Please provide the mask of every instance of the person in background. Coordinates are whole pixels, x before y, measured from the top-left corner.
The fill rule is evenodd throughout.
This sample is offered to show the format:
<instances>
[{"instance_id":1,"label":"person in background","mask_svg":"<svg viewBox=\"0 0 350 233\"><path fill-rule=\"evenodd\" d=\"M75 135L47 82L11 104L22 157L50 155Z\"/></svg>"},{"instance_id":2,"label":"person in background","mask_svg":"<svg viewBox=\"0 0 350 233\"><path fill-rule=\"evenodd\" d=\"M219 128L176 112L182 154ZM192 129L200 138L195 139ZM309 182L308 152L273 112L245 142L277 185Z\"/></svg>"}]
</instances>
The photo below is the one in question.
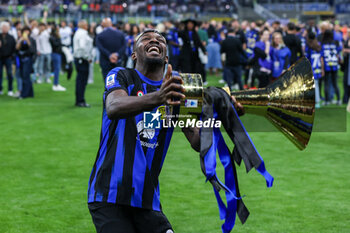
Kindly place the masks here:
<instances>
[{"instance_id":1,"label":"person in background","mask_svg":"<svg viewBox=\"0 0 350 233\"><path fill-rule=\"evenodd\" d=\"M254 77L258 78L259 82L259 86L257 87L261 88L266 87L269 83L271 75L272 69L272 47L270 41L270 33L268 29L264 29L260 34L260 39L259 41L255 43L255 46L253 50L253 56L251 60L250 61L253 68L253 77L251 85L251 87L254 87Z\"/></svg>"},{"instance_id":2,"label":"person in background","mask_svg":"<svg viewBox=\"0 0 350 233\"><path fill-rule=\"evenodd\" d=\"M224 81L225 79L228 85L231 90L233 89L233 84L238 83L240 91L241 90L243 90L243 86L241 78L241 75L242 69L240 56L246 56L241 43L239 39L236 37L235 30L231 28L230 28L227 35L226 39L222 42L220 52L226 54L226 59L224 67Z\"/></svg>"},{"instance_id":3,"label":"person in background","mask_svg":"<svg viewBox=\"0 0 350 233\"><path fill-rule=\"evenodd\" d=\"M315 33L310 30L309 30L307 34L307 38L306 42L305 53L306 56L309 60L311 64L313 72L315 83L315 99L316 103L315 107L320 109L320 94L319 81L322 77L321 66L321 55L320 50L321 52L321 46L317 40L316 35Z\"/></svg>"},{"instance_id":4,"label":"person in background","mask_svg":"<svg viewBox=\"0 0 350 233\"><path fill-rule=\"evenodd\" d=\"M24 17L24 21L26 26L30 28L30 37L33 38L36 43L36 49L37 47L37 41L39 33L38 22L37 20L33 20L29 21L28 16L26 12L25 11L23 15ZM32 75L32 79L36 81L38 80L39 76L39 60L37 54L35 54L32 58L33 68L34 72ZM47 13L44 12L44 15L43 22L46 22Z\"/></svg>"},{"instance_id":5,"label":"person in background","mask_svg":"<svg viewBox=\"0 0 350 233\"><path fill-rule=\"evenodd\" d=\"M168 20L165 24L168 30L167 37L166 37L168 44L169 50L168 48L169 58L169 64L171 64L173 69L175 70L179 70L179 63L180 47L181 49L179 38L179 31L177 25L179 23L173 24L169 21Z\"/></svg>"},{"instance_id":6,"label":"person in background","mask_svg":"<svg viewBox=\"0 0 350 233\"><path fill-rule=\"evenodd\" d=\"M3 93L2 81L3 73L3 66L5 66L7 75L8 85L8 91L7 95L12 97L14 96L13 89L13 85L12 64L12 59L15 54L16 46L16 42L13 36L12 36L8 33L10 29L10 24L7 22L2 22L1 24L1 28L2 32L0 36L0 95L4 94Z\"/></svg>"},{"instance_id":7,"label":"person in background","mask_svg":"<svg viewBox=\"0 0 350 233\"><path fill-rule=\"evenodd\" d=\"M110 70L117 66L122 66L123 61L126 48L125 36L123 32L112 28L112 22L110 18L106 18L102 20L102 25L104 29L101 33L97 35L96 40L96 45L100 52L100 64L102 71L103 81L107 75Z\"/></svg>"},{"instance_id":8,"label":"person in background","mask_svg":"<svg viewBox=\"0 0 350 233\"><path fill-rule=\"evenodd\" d=\"M128 33L128 35L126 37L127 48L126 51L127 58L126 67L128 68L132 68L134 67L134 63L131 57L133 50L134 43L135 39L140 32L139 27L136 25L131 25L130 30Z\"/></svg>"},{"instance_id":9,"label":"person in background","mask_svg":"<svg viewBox=\"0 0 350 233\"><path fill-rule=\"evenodd\" d=\"M344 76L343 82L344 86L344 90L343 103L346 104L348 103L348 110L350 113L350 103L349 99L350 95L350 30L348 30L347 33L348 35L344 43L343 52L344 60L343 58Z\"/></svg>"},{"instance_id":10,"label":"person in background","mask_svg":"<svg viewBox=\"0 0 350 233\"><path fill-rule=\"evenodd\" d=\"M91 107L85 100L85 91L89 74L89 65L92 61L92 57L93 43L92 39L89 37L87 29L88 29L88 25L85 20L81 20L78 24L78 29L75 33L73 38L74 60L76 68L77 73L76 82L76 88L75 92L76 96L76 100L75 105L78 107Z\"/></svg>"},{"instance_id":11,"label":"person in background","mask_svg":"<svg viewBox=\"0 0 350 233\"><path fill-rule=\"evenodd\" d=\"M291 52L289 48L285 46L282 36L282 34L278 32L274 32L272 36L272 65L273 63L272 70L272 81L274 81L290 66L291 56Z\"/></svg>"},{"instance_id":12,"label":"person in background","mask_svg":"<svg viewBox=\"0 0 350 233\"><path fill-rule=\"evenodd\" d=\"M337 104L340 105L341 103L339 90L337 82L337 75L339 62L339 55L341 48L338 43L338 42L334 40L333 32L330 30L326 30L323 35L321 43L322 47L321 52L321 56L322 74L325 78L325 90L326 100L325 105L331 104L331 85L333 85L334 90L337 97Z\"/></svg>"},{"instance_id":13,"label":"person in background","mask_svg":"<svg viewBox=\"0 0 350 233\"><path fill-rule=\"evenodd\" d=\"M73 31L71 27L67 25L67 21L63 21L61 22L61 26L59 29L59 33L61 40L62 48L61 46L63 58L63 67L64 69L67 73L67 79L70 79L73 71L73 62L72 45L72 41Z\"/></svg>"},{"instance_id":14,"label":"person in background","mask_svg":"<svg viewBox=\"0 0 350 233\"><path fill-rule=\"evenodd\" d=\"M256 42L260 41L259 40L259 30L258 30L255 22L251 22L250 27L249 29L248 27L245 33L247 40L247 46L246 51L248 58L252 57L253 55L253 51L255 47Z\"/></svg>"},{"instance_id":15,"label":"person in background","mask_svg":"<svg viewBox=\"0 0 350 233\"><path fill-rule=\"evenodd\" d=\"M251 73L255 70L248 64L252 64L251 60L254 56L254 51L253 53L256 44L259 40L259 29L257 26L256 22L251 22L249 27L249 22L246 22L247 26L245 26L245 35L247 39L247 46L245 51L246 51L247 58L248 58L247 65L244 66L244 89L245 89L249 88L248 83L250 78L254 79L254 75L253 77ZM254 80L250 82L254 84Z\"/></svg>"},{"instance_id":16,"label":"person in background","mask_svg":"<svg viewBox=\"0 0 350 233\"><path fill-rule=\"evenodd\" d=\"M338 23L336 24L331 24L331 28L333 28L334 40L338 42L339 45L342 49L343 45L343 35L339 24Z\"/></svg>"},{"instance_id":17,"label":"person in background","mask_svg":"<svg viewBox=\"0 0 350 233\"><path fill-rule=\"evenodd\" d=\"M9 33L13 36L16 41L17 41L20 36L20 35L17 33L21 30L22 26L21 22L17 21L13 24L13 27L11 27L11 31Z\"/></svg>"},{"instance_id":18,"label":"person in background","mask_svg":"<svg viewBox=\"0 0 350 233\"><path fill-rule=\"evenodd\" d=\"M210 74L214 74L219 77L219 69L222 69L221 55L220 52L220 44L221 40L220 35L217 31L215 27L216 23L214 20L208 27L208 31L207 29L209 39L208 40L207 48L208 56L208 62L206 65L206 69L209 70Z\"/></svg>"},{"instance_id":19,"label":"person in background","mask_svg":"<svg viewBox=\"0 0 350 233\"><path fill-rule=\"evenodd\" d=\"M234 29L235 33L235 35L240 41L244 50L246 50L247 46L247 39L244 32L241 28L238 19L237 21L236 19L231 22L231 28ZM242 56L241 58L243 58Z\"/></svg>"},{"instance_id":20,"label":"person in background","mask_svg":"<svg viewBox=\"0 0 350 233\"><path fill-rule=\"evenodd\" d=\"M320 43L326 30L330 29L330 25L329 22L325 21L322 21L319 25L319 31L317 35L317 38Z\"/></svg>"},{"instance_id":21,"label":"person in background","mask_svg":"<svg viewBox=\"0 0 350 233\"><path fill-rule=\"evenodd\" d=\"M283 33L283 29L281 27L281 23L278 21L274 21L272 24L272 33L277 32L281 33L282 35Z\"/></svg>"},{"instance_id":22,"label":"person in background","mask_svg":"<svg viewBox=\"0 0 350 233\"><path fill-rule=\"evenodd\" d=\"M72 43L72 40L71 40L73 33L72 29L68 26L66 21L61 21L61 27L59 29L59 33L62 45L68 47L70 47Z\"/></svg>"},{"instance_id":23,"label":"person in background","mask_svg":"<svg viewBox=\"0 0 350 233\"><path fill-rule=\"evenodd\" d=\"M287 31L284 37L283 36L283 40L285 44L289 49L291 51L291 55L290 64L294 64L297 60L303 56L302 46L300 38L296 35L296 27L294 23L291 22L287 24Z\"/></svg>"},{"instance_id":24,"label":"person in background","mask_svg":"<svg viewBox=\"0 0 350 233\"><path fill-rule=\"evenodd\" d=\"M204 47L206 47L208 43L208 35L207 31L202 28L202 22L198 22L198 23L195 28L195 29L197 32L200 40ZM206 59L200 59L202 64L202 68L201 69L203 70L202 77L204 86L205 85L207 85L207 81L206 77L207 73L206 70L206 66L208 63L208 55L206 55ZM203 52L203 50L200 54L201 56L205 56ZM218 58L220 62L220 57L218 57ZM218 53L219 55L221 54L219 53Z\"/></svg>"},{"instance_id":25,"label":"person in background","mask_svg":"<svg viewBox=\"0 0 350 233\"><path fill-rule=\"evenodd\" d=\"M34 39L30 36L31 31L29 27L25 26L21 31L21 36L17 42L16 47L19 59L20 76L22 79L22 90L19 97L20 98L34 97L34 92L32 83L30 75L32 74L33 58L36 53L36 43Z\"/></svg>"},{"instance_id":26,"label":"person in background","mask_svg":"<svg viewBox=\"0 0 350 233\"><path fill-rule=\"evenodd\" d=\"M129 56L127 55L129 54L128 49L129 51L128 43L128 39L130 35L131 29L131 24L127 22L121 25L121 30L124 34L125 35L126 47L125 56L123 56L123 65L124 63L126 68L127 65L127 61Z\"/></svg>"},{"instance_id":27,"label":"person in background","mask_svg":"<svg viewBox=\"0 0 350 233\"><path fill-rule=\"evenodd\" d=\"M94 62L96 58L96 23L95 24L94 22L90 24L88 28L88 33L90 37L91 37L93 41L93 45L92 58L91 57L92 62L89 65L89 71L88 84L93 84L94 82Z\"/></svg>"},{"instance_id":28,"label":"person in background","mask_svg":"<svg viewBox=\"0 0 350 233\"><path fill-rule=\"evenodd\" d=\"M51 29L44 23L40 23L39 26L39 34L37 38L37 47L38 61L39 75L40 75L38 80L37 81L38 83L42 83L44 81L48 82L46 83L51 83L50 77L51 73L51 57L52 49L49 38L50 38L50 33Z\"/></svg>"},{"instance_id":29,"label":"person in background","mask_svg":"<svg viewBox=\"0 0 350 233\"><path fill-rule=\"evenodd\" d=\"M185 73L198 73L204 76L203 74L205 71L199 57L199 49L201 49L203 53L206 53L206 50L199 38L198 34L195 29L196 21L190 19L185 21L184 22L185 26L185 30L181 31L179 35L183 42L183 45L180 54L181 67L181 71Z\"/></svg>"},{"instance_id":30,"label":"person in background","mask_svg":"<svg viewBox=\"0 0 350 233\"><path fill-rule=\"evenodd\" d=\"M14 94L15 97L20 97L22 89L22 79L20 75L20 59L17 52L16 51L15 60L14 58L15 66L15 74L17 85L17 92L15 93ZM17 29L16 36L17 34L16 44L18 40L21 36L22 36L21 31L23 27L22 26L20 27L17 26L16 29Z\"/></svg>"},{"instance_id":31,"label":"person in background","mask_svg":"<svg viewBox=\"0 0 350 233\"><path fill-rule=\"evenodd\" d=\"M60 74L62 55L61 57L62 51L62 45L60 36L59 32L59 28L55 25L54 25L51 30L51 34L49 39L52 49L52 55L51 53L54 74L54 78L52 90L55 91L66 91L66 88L65 88L59 84L59 74Z\"/></svg>"}]
</instances>

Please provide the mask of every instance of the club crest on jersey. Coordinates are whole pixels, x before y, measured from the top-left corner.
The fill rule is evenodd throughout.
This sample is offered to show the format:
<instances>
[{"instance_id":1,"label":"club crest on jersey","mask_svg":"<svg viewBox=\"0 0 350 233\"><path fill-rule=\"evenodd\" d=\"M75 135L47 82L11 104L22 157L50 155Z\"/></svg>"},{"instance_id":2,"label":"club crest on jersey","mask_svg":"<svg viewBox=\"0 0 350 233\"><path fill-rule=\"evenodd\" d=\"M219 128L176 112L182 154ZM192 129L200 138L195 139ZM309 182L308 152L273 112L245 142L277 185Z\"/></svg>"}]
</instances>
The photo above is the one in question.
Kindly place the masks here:
<instances>
[{"instance_id":1,"label":"club crest on jersey","mask_svg":"<svg viewBox=\"0 0 350 233\"><path fill-rule=\"evenodd\" d=\"M137 94L137 96L143 96L145 94L141 91L138 91Z\"/></svg>"},{"instance_id":2,"label":"club crest on jersey","mask_svg":"<svg viewBox=\"0 0 350 233\"><path fill-rule=\"evenodd\" d=\"M115 83L115 74L112 74L108 76L106 80L107 80L106 83L107 88L112 87Z\"/></svg>"}]
</instances>

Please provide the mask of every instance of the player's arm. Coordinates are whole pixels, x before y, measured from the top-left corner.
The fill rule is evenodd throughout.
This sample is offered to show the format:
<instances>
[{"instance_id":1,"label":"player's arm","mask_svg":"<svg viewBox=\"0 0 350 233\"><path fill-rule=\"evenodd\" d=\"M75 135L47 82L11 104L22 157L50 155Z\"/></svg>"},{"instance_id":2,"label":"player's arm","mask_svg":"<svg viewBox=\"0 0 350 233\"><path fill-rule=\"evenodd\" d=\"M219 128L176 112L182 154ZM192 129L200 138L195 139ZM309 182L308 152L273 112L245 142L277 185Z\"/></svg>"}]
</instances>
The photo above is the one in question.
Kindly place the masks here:
<instances>
[{"instance_id":1,"label":"player's arm","mask_svg":"<svg viewBox=\"0 0 350 233\"><path fill-rule=\"evenodd\" d=\"M182 81L181 77L173 76L171 75L172 69L169 64L166 76L163 82L159 91L154 92L140 96L128 96L127 92L123 89L118 89L113 91L107 96L106 101L106 108L107 114L110 119L124 118L136 115L141 113L145 111L149 111L160 105L164 104L171 105L178 105L182 102L180 100L185 98L184 92L184 88L182 86Z\"/></svg>"}]
</instances>

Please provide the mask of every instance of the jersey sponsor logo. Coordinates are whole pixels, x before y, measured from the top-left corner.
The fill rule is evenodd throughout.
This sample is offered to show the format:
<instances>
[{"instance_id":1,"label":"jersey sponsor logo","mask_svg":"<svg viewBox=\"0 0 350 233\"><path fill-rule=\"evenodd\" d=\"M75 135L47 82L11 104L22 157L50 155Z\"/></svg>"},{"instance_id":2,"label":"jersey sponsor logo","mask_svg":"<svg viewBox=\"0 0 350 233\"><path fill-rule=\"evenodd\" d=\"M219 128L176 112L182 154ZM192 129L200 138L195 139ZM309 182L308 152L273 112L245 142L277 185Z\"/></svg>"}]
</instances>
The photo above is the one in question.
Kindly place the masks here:
<instances>
[{"instance_id":1,"label":"jersey sponsor logo","mask_svg":"<svg viewBox=\"0 0 350 233\"><path fill-rule=\"evenodd\" d=\"M137 96L143 96L145 94L141 91L138 91L137 94Z\"/></svg>"},{"instance_id":2,"label":"jersey sponsor logo","mask_svg":"<svg viewBox=\"0 0 350 233\"><path fill-rule=\"evenodd\" d=\"M112 87L115 83L115 74L112 74L108 76L106 80L107 80L106 83L107 88Z\"/></svg>"},{"instance_id":3,"label":"jersey sponsor logo","mask_svg":"<svg viewBox=\"0 0 350 233\"><path fill-rule=\"evenodd\" d=\"M151 112L144 112L144 128L149 129L160 129L161 127L161 118L162 114L158 110Z\"/></svg>"}]
</instances>

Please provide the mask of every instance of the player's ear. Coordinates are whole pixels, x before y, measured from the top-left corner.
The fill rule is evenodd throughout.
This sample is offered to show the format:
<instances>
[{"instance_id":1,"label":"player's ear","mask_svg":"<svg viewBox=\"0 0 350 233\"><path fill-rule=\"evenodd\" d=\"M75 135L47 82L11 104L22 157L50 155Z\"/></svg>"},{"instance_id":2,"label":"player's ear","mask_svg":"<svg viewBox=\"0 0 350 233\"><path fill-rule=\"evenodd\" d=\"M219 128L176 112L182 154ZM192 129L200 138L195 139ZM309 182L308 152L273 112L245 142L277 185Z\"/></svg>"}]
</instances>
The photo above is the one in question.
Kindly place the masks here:
<instances>
[{"instance_id":1,"label":"player's ear","mask_svg":"<svg viewBox=\"0 0 350 233\"><path fill-rule=\"evenodd\" d=\"M168 56L165 56L165 62L167 65L169 58Z\"/></svg>"},{"instance_id":2,"label":"player's ear","mask_svg":"<svg viewBox=\"0 0 350 233\"><path fill-rule=\"evenodd\" d=\"M134 51L131 55L132 60L135 61L136 61L137 57L135 52Z\"/></svg>"}]
</instances>

